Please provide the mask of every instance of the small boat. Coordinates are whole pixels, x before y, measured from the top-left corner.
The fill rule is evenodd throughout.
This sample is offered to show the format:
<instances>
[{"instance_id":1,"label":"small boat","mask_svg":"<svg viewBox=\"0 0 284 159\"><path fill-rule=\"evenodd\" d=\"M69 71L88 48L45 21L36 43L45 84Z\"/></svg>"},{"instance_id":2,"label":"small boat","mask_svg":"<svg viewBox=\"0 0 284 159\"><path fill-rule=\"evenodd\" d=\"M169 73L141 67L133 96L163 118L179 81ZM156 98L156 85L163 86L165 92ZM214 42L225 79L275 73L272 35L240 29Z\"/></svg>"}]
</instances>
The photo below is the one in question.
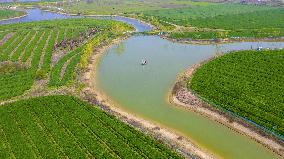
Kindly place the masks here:
<instances>
[{"instance_id":1,"label":"small boat","mask_svg":"<svg viewBox=\"0 0 284 159\"><path fill-rule=\"evenodd\" d=\"M255 50L259 51L263 50L263 47L259 47Z\"/></svg>"},{"instance_id":2,"label":"small boat","mask_svg":"<svg viewBox=\"0 0 284 159\"><path fill-rule=\"evenodd\" d=\"M142 58L141 65L146 65L147 64L147 60L143 59Z\"/></svg>"}]
</instances>

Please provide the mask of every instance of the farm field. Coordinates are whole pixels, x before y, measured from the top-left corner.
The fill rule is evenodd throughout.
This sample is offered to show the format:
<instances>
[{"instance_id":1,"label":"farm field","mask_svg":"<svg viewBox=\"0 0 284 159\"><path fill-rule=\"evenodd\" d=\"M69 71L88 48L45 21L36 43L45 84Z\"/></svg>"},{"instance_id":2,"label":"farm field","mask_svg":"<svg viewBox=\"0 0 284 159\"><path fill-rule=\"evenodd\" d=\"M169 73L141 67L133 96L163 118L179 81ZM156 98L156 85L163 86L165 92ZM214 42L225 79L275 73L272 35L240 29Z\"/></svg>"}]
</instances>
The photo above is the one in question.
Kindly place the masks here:
<instances>
[{"instance_id":1,"label":"farm field","mask_svg":"<svg viewBox=\"0 0 284 159\"><path fill-rule=\"evenodd\" d=\"M14 103L4 105L0 107L0 158L79 158L181 158L180 156L162 144L148 136L121 122L114 117L104 112L98 108L92 106L74 97L68 96L46 96L25 100L21 100Z\"/></svg>"},{"instance_id":2,"label":"farm field","mask_svg":"<svg viewBox=\"0 0 284 159\"><path fill-rule=\"evenodd\" d=\"M4 100L16 96L23 94L27 90L29 90L36 80L45 80L49 87L56 87L65 85L73 81L76 77L77 65L80 65L80 71L85 68L91 50L86 48L91 44L92 47L96 47L100 44L106 43L118 36L124 31L131 30L131 27L123 23L109 20L97 20L84 18L82 19L72 19L48 21L17 24L0 26L0 39L3 39L0 48L0 70L4 70L0 77L0 100Z\"/></svg>"},{"instance_id":3,"label":"farm field","mask_svg":"<svg viewBox=\"0 0 284 159\"><path fill-rule=\"evenodd\" d=\"M265 127L281 135L284 135L284 120L283 116L284 108L284 80L283 82L284 74L284 63L283 59L284 55L284 50L276 50L270 51L244 51L227 54L221 57L215 59L201 66L194 74L191 80L189 81L188 86L191 90L214 105L223 108Z\"/></svg>"},{"instance_id":4,"label":"farm field","mask_svg":"<svg viewBox=\"0 0 284 159\"><path fill-rule=\"evenodd\" d=\"M278 159L284 156L283 145L284 127L282 106L284 102L283 63L283 29L282 8L262 5L197 2L182 0L121 0L83 0L79 1L46 2L7 3L0 6L18 5L27 11L27 17L0 22L0 158L183 158L212 158L249 159L253 158L264 159ZM201 106L205 103L193 105L181 105L180 101L171 100L171 88L180 72L205 60L230 51L233 51L202 66L191 79L184 78L183 97L189 94L186 87L193 90L200 97L224 111L229 111L239 116L229 116L220 112L220 116L211 119L210 112L215 110ZM238 122L242 117L276 133L265 132L252 126L249 122ZM85 18L84 14L111 14L120 16L102 16ZM71 15L43 10L44 8L78 15ZM234 42L233 38L242 40L251 39L255 42ZM203 45L185 43L195 39ZM270 48L270 50L253 51L257 48ZM206 113L199 112L199 108L206 109ZM195 107L197 111L192 111L187 106ZM27 8L34 5L41 8ZM153 134L154 139L146 134ZM219 44L218 42L233 42ZM174 38L170 41L167 37ZM207 41L217 42L212 44Z\"/></svg>"},{"instance_id":5,"label":"farm field","mask_svg":"<svg viewBox=\"0 0 284 159\"><path fill-rule=\"evenodd\" d=\"M166 22L181 26L182 26L182 29L175 31L169 31L170 37L173 38L205 39L220 38L224 38L245 37L252 38L279 37L284 36L284 19L282 18L284 15L284 9L280 7L260 6L251 5L231 4L214 4L209 4L201 6L197 5L189 7L177 9L167 9L148 11L144 11L142 14L137 12L138 16L139 17L148 21L154 19L162 24Z\"/></svg>"},{"instance_id":6,"label":"farm field","mask_svg":"<svg viewBox=\"0 0 284 159\"><path fill-rule=\"evenodd\" d=\"M57 6L64 9L65 12L77 14L78 13L92 15L96 14L99 15L108 15L121 14L128 13L136 11L142 11L158 9L173 8L180 8L194 4L205 4L208 2L195 2L184 0L145 0L141 1L137 0L102 0L98 1L94 0L85 0L81 1L72 3L63 3ZM49 5L51 4L46 4Z\"/></svg>"},{"instance_id":7,"label":"farm field","mask_svg":"<svg viewBox=\"0 0 284 159\"><path fill-rule=\"evenodd\" d=\"M25 12L12 10L2 9L0 9L0 20L12 18L17 17L24 15L25 15Z\"/></svg>"}]
</instances>

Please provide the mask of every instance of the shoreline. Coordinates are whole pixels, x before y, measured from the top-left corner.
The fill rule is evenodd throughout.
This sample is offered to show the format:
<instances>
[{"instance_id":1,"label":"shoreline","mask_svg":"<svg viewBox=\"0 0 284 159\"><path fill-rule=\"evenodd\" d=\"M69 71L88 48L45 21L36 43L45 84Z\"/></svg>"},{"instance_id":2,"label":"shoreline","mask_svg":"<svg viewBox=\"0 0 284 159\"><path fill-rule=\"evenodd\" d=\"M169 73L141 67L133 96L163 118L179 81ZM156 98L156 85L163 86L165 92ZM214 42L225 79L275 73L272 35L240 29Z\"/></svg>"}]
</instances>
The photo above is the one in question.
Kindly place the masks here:
<instances>
[{"instance_id":1,"label":"shoreline","mask_svg":"<svg viewBox=\"0 0 284 159\"><path fill-rule=\"evenodd\" d=\"M83 14L79 15L77 14L69 13L58 11L50 10L42 8L39 7L39 9L43 10L43 11L56 13L70 16L76 16L91 17L119 17L126 18L130 19L135 20L143 24L147 25L151 27L151 30L157 29L155 28L157 27L140 19L138 19L131 17L121 15L117 14L97 14L91 15L93 14L87 15L89 14Z\"/></svg>"},{"instance_id":2,"label":"shoreline","mask_svg":"<svg viewBox=\"0 0 284 159\"><path fill-rule=\"evenodd\" d=\"M254 37L246 38L240 38L212 39L208 39L204 40L200 39L194 39L190 40L184 39L177 39L171 38L167 36L160 36L158 35L160 38L168 40L175 43L190 44L204 45L217 44L235 43L238 42L260 42L258 41L267 42L284 42L284 37L276 37L268 38L270 37L260 38L252 38ZM73 16L92 17L119 17L126 18L130 19L135 20L143 24L147 25L151 27L151 31L152 30L159 28L154 25L150 23L143 20L144 19L135 18L130 16L126 16L117 14L82 14L78 15L78 14L64 12L60 11L51 10L38 6L40 7L35 7L40 9L43 11L56 13L64 15ZM25 15L13 18L7 19L4 20L8 20L20 18L27 16L27 14L25 14ZM177 27L178 25L173 24L171 25L175 25ZM35 8L34 7L30 7L33 8Z\"/></svg>"},{"instance_id":3,"label":"shoreline","mask_svg":"<svg viewBox=\"0 0 284 159\"><path fill-rule=\"evenodd\" d=\"M22 18L28 15L25 11L25 14L20 16L8 18L6 19L0 19L0 22L10 20Z\"/></svg>"},{"instance_id":4,"label":"shoreline","mask_svg":"<svg viewBox=\"0 0 284 159\"><path fill-rule=\"evenodd\" d=\"M235 117L228 113L218 109L205 102L196 96L193 92L188 89L186 85L189 78L191 78L194 73L199 67L208 62L216 58L217 57L213 57L198 64L192 66L187 69L181 74L177 78L169 94L168 98L169 102L175 106L195 112L204 116L223 125L236 132L240 134L248 137L272 151L280 157L284 157L284 142L279 139L275 136L266 132L242 119L237 117Z\"/></svg>"},{"instance_id":5,"label":"shoreline","mask_svg":"<svg viewBox=\"0 0 284 159\"><path fill-rule=\"evenodd\" d=\"M163 39L165 39L175 43L190 44L202 45L219 44L237 43L238 42L284 42L284 37L270 38L243 38L235 39L231 38L223 39L203 40L193 40L195 39L190 40L176 39L165 36L159 36Z\"/></svg>"},{"instance_id":6,"label":"shoreline","mask_svg":"<svg viewBox=\"0 0 284 159\"><path fill-rule=\"evenodd\" d=\"M101 56L105 53L107 49L111 47L112 45L117 44L129 37L127 35L126 37L122 37L115 39L109 44L98 49L94 49L96 50L91 57L89 63L87 70L83 75L83 82L86 86L85 90L83 90L84 94L80 97L91 103L97 105L101 105L100 107L105 111L115 116L127 124L132 126L140 131L153 137L156 139L161 141L170 147L176 150L185 157L188 158L196 157L197 156L201 158L212 159L217 158L211 154L201 149L193 143L188 138L169 129L162 126L162 125L151 122L128 112L114 105L117 105L107 97L101 90L97 89L93 81L95 81L96 71L98 62L101 60Z\"/></svg>"},{"instance_id":7,"label":"shoreline","mask_svg":"<svg viewBox=\"0 0 284 159\"><path fill-rule=\"evenodd\" d=\"M280 37L265 37L261 38L251 37L230 38L226 38L210 39L179 39L171 38L165 35L158 35L160 38L168 40L175 43L190 44L202 45L219 44L233 43L240 42L260 42L258 41L267 42L284 42L284 36ZM126 18L130 18L138 20L151 26L154 29L152 30L159 29L159 28L149 22L145 22L144 20L140 18L135 18L130 16ZM176 27L182 27L180 26L172 23L168 23ZM162 32L163 32L163 30L159 31ZM158 34L154 34L152 35L156 35Z\"/></svg>"}]
</instances>

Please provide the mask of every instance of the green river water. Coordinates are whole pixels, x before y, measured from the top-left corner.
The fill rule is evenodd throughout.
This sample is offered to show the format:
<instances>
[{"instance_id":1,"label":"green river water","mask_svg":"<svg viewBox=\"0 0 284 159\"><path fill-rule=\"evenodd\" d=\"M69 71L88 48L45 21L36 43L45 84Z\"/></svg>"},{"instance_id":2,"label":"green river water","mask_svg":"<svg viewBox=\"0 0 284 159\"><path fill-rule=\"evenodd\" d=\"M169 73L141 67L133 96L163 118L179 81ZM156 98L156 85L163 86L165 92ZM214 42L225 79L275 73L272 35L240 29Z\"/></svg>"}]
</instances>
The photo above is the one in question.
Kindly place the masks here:
<instances>
[{"instance_id":1,"label":"green river water","mask_svg":"<svg viewBox=\"0 0 284 159\"><path fill-rule=\"evenodd\" d=\"M169 128L189 137L196 144L217 156L221 158L236 159L270 159L279 157L261 145L249 138L239 134L220 124L195 113L181 108L178 108L168 103L167 96L175 80L177 75L191 65L200 62L213 56L216 52L223 51L257 48L258 46L279 48L284 46L284 43L260 42L254 42L238 43L218 45L194 45L173 43L155 36L135 36L126 40L119 44L113 45L103 56L98 66L95 84L120 107L126 111L151 121ZM144 66L139 65L142 58L148 59L148 65Z\"/></svg>"}]
</instances>

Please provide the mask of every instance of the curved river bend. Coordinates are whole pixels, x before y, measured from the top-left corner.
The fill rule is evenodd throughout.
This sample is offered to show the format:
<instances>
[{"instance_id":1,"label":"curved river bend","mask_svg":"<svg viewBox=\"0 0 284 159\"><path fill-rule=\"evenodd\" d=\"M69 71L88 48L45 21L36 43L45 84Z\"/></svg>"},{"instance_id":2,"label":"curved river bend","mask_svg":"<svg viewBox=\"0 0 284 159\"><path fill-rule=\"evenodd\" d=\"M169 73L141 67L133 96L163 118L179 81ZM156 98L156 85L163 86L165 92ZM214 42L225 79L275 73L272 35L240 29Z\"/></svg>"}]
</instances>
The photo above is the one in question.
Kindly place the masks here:
<instances>
[{"instance_id":1,"label":"curved river bend","mask_svg":"<svg viewBox=\"0 0 284 159\"><path fill-rule=\"evenodd\" d=\"M274 48L284 48L284 42L249 42L215 45L196 45L173 43L156 36L133 36L124 41L119 44L113 45L103 56L97 70L96 85L110 97L114 102L118 103L118 106L126 111L137 115L141 117L174 130L187 136L198 145L221 158L244 159L270 159L279 157L259 144L245 136L239 134L216 122L195 113L170 105L167 101L168 93L175 80L177 75L188 67L214 56L219 51L226 52L234 50L241 50L253 48L260 46ZM56 13L44 12L38 9L30 9L26 17L5 21L0 21L1 24L42 20L51 19L59 19L73 17ZM138 31L146 31L152 28L135 20L121 17L106 17L108 18L128 23L134 25ZM140 60L145 57L149 63L145 66L140 66Z\"/></svg>"}]
</instances>

